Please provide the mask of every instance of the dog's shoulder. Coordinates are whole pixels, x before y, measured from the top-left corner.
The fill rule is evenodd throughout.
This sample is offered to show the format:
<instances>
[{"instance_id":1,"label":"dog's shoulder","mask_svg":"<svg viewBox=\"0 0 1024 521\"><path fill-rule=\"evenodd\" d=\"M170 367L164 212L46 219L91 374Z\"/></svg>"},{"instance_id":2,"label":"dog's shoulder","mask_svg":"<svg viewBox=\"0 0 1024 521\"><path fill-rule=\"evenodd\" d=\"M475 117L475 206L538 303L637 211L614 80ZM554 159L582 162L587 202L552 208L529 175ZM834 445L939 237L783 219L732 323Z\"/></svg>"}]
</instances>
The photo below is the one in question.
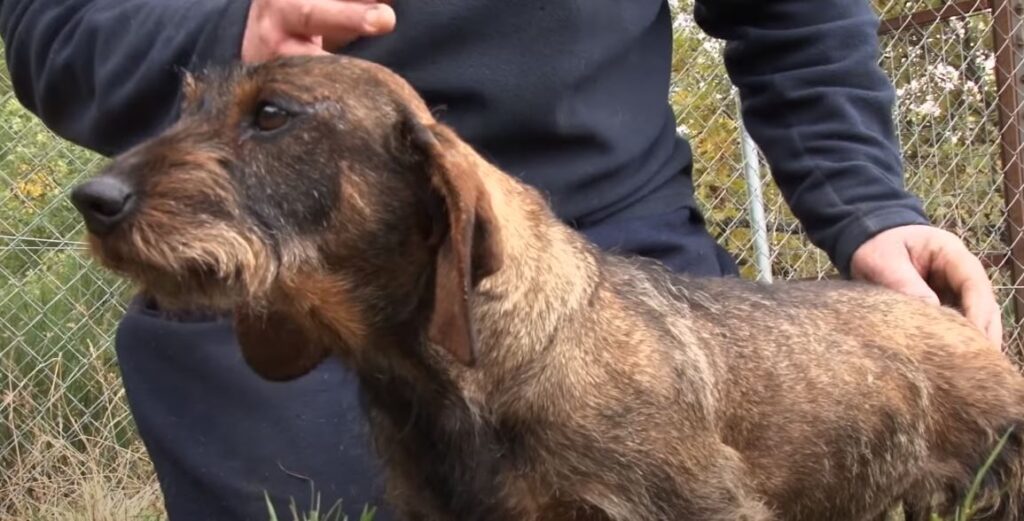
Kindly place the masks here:
<instances>
[{"instance_id":1,"label":"dog's shoulder","mask_svg":"<svg viewBox=\"0 0 1024 521\"><path fill-rule=\"evenodd\" d=\"M602 271L607 282L626 298L666 299L678 305L715 312L734 308L769 307L777 312L837 306L852 309L869 305L915 305L911 298L884 287L862 281L842 279L811 279L762 281L733 276L720 277L700 276L672 270L657 260L639 256L609 255L601 258Z\"/></svg>"}]
</instances>

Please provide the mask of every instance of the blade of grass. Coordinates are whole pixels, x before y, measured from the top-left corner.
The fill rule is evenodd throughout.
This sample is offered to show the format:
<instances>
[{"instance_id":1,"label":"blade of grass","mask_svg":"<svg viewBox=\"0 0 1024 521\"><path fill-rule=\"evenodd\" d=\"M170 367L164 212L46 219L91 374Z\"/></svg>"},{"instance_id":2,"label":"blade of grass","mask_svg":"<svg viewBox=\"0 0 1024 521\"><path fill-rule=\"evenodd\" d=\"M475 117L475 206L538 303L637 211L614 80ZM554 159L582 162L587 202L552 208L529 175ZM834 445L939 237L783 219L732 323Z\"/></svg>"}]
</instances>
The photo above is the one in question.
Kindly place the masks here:
<instances>
[{"instance_id":1,"label":"blade of grass","mask_svg":"<svg viewBox=\"0 0 1024 521\"><path fill-rule=\"evenodd\" d=\"M1009 437L1013 430L1012 426L1001 438L999 442L975 477L972 486L969 490L964 502L964 510L962 514L957 516L957 521L968 521L973 514L974 510L973 501L980 487L982 479L991 467L1007 442Z\"/></svg>"},{"instance_id":2,"label":"blade of grass","mask_svg":"<svg viewBox=\"0 0 1024 521\"><path fill-rule=\"evenodd\" d=\"M270 500L269 495L265 490L264 495L265 499L268 509L268 513L270 517L269 521L279 521L275 510Z\"/></svg>"}]
</instances>

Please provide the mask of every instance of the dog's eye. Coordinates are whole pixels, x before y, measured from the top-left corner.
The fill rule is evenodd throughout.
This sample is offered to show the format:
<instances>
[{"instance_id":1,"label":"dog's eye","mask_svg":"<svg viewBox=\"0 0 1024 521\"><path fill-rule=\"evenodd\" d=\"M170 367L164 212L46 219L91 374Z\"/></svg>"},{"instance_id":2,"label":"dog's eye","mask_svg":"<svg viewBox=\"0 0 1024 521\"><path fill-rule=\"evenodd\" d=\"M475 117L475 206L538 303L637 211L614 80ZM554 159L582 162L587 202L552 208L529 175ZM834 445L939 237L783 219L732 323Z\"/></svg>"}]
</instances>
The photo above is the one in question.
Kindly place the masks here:
<instances>
[{"instance_id":1,"label":"dog's eye","mask_svg":"<svg viewBox=\"0 0 1024 521\"><path fill-rule=\"evenodd\" d=\"M260 131L269 132L280 128L287 124L291 116L287 111L275 105L268 103L264 103L257 109L254 120L254 124Z\"/></svg>"}]
</instances>

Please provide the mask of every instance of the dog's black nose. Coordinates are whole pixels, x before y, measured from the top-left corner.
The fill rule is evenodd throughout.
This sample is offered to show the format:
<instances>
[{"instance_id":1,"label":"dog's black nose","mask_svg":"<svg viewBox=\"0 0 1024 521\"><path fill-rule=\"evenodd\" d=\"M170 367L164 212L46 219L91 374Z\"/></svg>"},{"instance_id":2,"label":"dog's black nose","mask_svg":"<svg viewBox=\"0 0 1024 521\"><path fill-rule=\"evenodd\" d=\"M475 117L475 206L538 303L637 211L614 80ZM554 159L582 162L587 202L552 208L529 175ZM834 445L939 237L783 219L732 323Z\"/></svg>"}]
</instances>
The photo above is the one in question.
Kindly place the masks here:
<instances>
[{"instance_id":1,"label":"dog's black nose","mask_svg":"<svg viewBox=\"0 0 1024 521\"><path fill-rule=\"evenodd\" d=\"M113 177L97 177L81 184L72 191L71 198L73 204L83 217L87 229L92 233L99 235L108 233L129 215L134 206L135 196L130 186L125 182Z\"/></svg>"}]
</instances>

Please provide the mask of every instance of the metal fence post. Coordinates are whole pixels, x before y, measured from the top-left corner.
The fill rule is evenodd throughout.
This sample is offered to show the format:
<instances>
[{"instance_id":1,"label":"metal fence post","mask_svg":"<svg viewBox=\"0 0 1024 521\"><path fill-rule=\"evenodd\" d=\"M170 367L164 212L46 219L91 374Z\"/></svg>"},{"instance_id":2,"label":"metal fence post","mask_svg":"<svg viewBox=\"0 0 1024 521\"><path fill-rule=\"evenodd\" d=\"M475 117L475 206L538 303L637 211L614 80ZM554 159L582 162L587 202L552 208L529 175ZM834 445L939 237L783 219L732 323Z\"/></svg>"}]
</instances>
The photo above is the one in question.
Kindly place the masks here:
<instances>
[{"instance_id":1,"label":"metal fence post","mask_svg":"<svg viewBox=\"0 0 1024 521\"><path fill-rule=\"evenodd\" d=\"M1006 208L1007 235L1009 251L1008 259L1013 290L1013 297L1015 326L1019 326L1024 316L1024 189L1024 160L1021 156L1023 139L1021 132L1020 110L1021 94L1020 62L1022 42L1019 27L1022 11L1019 0L992 0L993 18L993 41L996 63L995 71L998 96L998 112L1000 124L1000 153L1004 177L1004 193ZM1024 339L1017 337L1018 352L1022 352Z\"/></svg>"},{"instance_id":2,"label":"metal fence post","mask_svg":"<svg viewBox=\"0 0 1024 521\"><path fill-rule=\"evenodd\" d=\"M768 282L773 280L764 204L764 199L761 182L759 155L754 141L746 130L743 122L738 93L733 88L733 94L737 104L737 121L739 126L742 144L742 164L748 196L747 208L753 242L755 264L757 271L757 280Z\"/></svg>"}]
</instances>

